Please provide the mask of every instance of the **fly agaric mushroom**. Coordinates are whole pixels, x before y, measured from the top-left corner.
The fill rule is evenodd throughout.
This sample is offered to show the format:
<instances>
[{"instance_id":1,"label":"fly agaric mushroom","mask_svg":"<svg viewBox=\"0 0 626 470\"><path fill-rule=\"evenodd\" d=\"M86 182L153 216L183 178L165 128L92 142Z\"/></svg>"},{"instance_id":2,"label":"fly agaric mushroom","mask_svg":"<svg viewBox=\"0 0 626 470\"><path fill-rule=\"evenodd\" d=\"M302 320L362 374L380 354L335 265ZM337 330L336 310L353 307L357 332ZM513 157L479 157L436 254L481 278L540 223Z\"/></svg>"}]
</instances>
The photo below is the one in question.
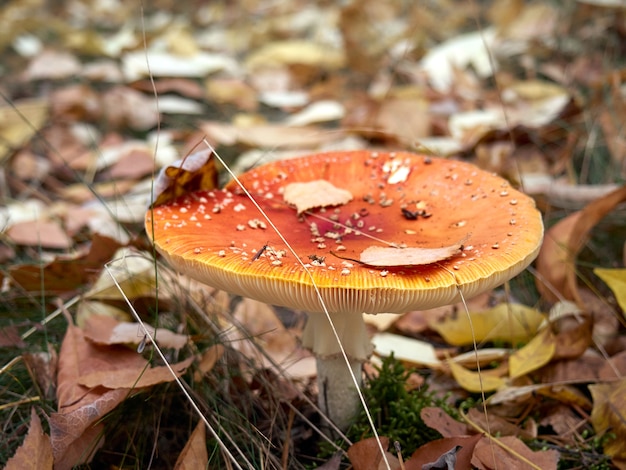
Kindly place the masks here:
<instances>
[{"instance_id":1,"label":"fly agaric mushroom","mask_svg":"<svg viewBox=\"0 0 626 470\"><path fill-rule=\"evenodd\" d=\"M310 312L302 343L317 356L320 406L340 428L347 428L358 408L356 391L321 302L331 317L358 381L361 377L361 365L371 351L362 313L401 313L453 303L460 299L460 291L467 299L500 285L527 267L538 254L543 234L542 218L532 199L512 188L507 181L467 163L399 152L350 151L321 154L267 164L251 170L238 178L289 243L293 253L282 241L235 181L224 188L193 192L147 212L146 229L158 251L176 269L200 281L223 290L272 304ZM296 183L312 183L309 189L297 188L296 205L304 198L317 199L317 187L334 188L344 192L337 202L332 196L296 209L283 198Z\"/></svg>"}]
</instances>

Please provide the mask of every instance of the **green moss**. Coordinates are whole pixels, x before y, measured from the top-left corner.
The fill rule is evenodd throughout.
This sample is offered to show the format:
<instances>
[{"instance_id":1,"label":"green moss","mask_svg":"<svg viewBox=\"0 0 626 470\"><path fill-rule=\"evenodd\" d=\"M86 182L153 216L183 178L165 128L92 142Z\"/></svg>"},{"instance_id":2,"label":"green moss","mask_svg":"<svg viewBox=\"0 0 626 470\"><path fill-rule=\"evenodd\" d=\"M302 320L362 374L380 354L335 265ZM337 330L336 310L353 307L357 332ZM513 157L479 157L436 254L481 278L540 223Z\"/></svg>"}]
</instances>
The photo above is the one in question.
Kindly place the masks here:
<instances>
[{"instance_id":1,"label":"green moss","mask_svg":"<svg viewBox=\"0 0 626 470\"><path fill-rule=\"evenodd\" d=\"M442 437L439 432L427 426L420 417L422 409L429 407L438 407L454 418L458 418L458 411L447 402L447 397L441 397L432 392L424 385L418 389L410 391L406 389L407 379L414 371L408 369L392 355L384 359L381 367L377 369L379 373L377 377L372 378L368 381L364 390L364 395L379 435L389 437L391 442L399 441L404 455L410 455L418 448L424 444ZM355 442L373 435L364 410L359 415L354 425L349 430L348 437Z\"/></svg>"}]
</instances>

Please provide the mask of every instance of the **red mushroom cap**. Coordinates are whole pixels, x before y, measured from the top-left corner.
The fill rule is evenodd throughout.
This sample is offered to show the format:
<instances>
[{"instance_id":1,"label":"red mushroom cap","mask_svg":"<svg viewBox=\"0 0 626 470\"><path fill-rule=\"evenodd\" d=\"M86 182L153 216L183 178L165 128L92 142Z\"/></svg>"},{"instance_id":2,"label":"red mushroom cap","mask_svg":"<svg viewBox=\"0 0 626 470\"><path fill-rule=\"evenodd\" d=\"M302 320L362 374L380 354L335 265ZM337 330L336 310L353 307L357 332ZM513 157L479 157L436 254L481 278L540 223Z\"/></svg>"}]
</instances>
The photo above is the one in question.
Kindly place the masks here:
<instances>
[{"instance_id":1,"label":"red mushroom cap","mask_svg":"<svg viewBox=\"0 0 626 470\"><path fill-rule=\"evenodd\" d=\"M314 312L323 310L314 286L318 289L329 311L348 313L402 312L438 306L458 301L460 288L467 299L502 284L528 266L537 255L543 236L542 218L531 198L512 188L507 181L467 163L401 152L350 151L321 154L266 164L238 177L299 256L297 260L235 181L224 189L194 192L149 211L146 217L146 229L157 249L174 268L214 287L269 303ZM350 201L334 206L311 209L300 214L282 198L285 189L290 183L322 180L353 195ZM370 247L384 247L390 244L397 247L422 248L463 247L449 257L429 264L413 265L413 252L397 248L401 256L406 253L407 265L373 266L359 263L361 252Z\"/></svg>"}]
</instances>

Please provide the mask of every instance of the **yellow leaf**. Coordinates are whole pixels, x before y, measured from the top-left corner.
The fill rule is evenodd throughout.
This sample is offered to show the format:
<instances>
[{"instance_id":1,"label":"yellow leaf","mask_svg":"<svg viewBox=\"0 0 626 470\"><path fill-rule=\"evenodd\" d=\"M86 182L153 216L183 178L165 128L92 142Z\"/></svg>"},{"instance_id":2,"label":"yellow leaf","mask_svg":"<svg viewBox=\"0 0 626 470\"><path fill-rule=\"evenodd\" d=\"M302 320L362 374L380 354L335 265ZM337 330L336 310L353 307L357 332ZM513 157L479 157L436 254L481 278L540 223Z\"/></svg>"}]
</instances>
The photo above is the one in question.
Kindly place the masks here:
<instances>
[{"instance_id":1,"label":"yellow leaf","mask_svg":"<svg viewBox=\"0 0 626 470\"><path fill-rule=\"evenodd\" d=\"M556 339L550 329L546 328L533 338L530 342L520 349L513 353L509 359L509 373L511 378L515 378L520 377L547 364L552 358L556 349Z\"/></svg>"},{"instance_id":2,"label":"yellow leaf","mask_svg":"<svg viewBox=\"0 0 626 470\"><path fill-rule=\"evenodd\" d=\"M598 435L602 435L604 432L609 431L615 434L616 438L605 443L603 448L604 452L615 460L624 461L626 457L626 411L626 379L622 379L618 381L604 384L589 385L589 388L591 392L594 404L591 416L591 421L595 430Z\"/></svg>"},{"instance_id":3,"label":"yellow leaf","mask_svg":"<svg viewBox=\"0 0 626 470\"><path fill-rule=\"evenodd\" d=\"M453 376L459 385L464 389L471 392L490 392L501 388L506 385L505 380L498 375L502 372L489 370L479 372L475 372L451 361L447 361Z\"/></svg>"},{"instance_id":4,"label":"yellow leaf","mask_svg":"<svg viewBox=\"0 0 626 470\"><path fill-rule=\"evenodd\" d=\"M48 117L49 105L46 100L33 99L17 101L12 105L10 105L0 107L0 164L12 154L12 149L19 148L26 143L44 125Z\"/></svg>"},{"instance_id":5,"label":"yellow leaf","mask_svg":"<svg viewBox=\"0 0 626 470\"><path fill-rule=\"evenodd\" d=\"M442 321L431 321L429 327L439 333L447 343L456 346L472 344L474 340L478 342L499 340L513 343L527 340L535 334L544 317L541 313L534 309L518 304L502 304L498 305L491 309L478 312L470 312L469 316L463 312L458 312L455 317L450 316Z\"/></svg>"},{"instance_id":6,"label":"yellow leaf","mask_svg":"<svg viewBox=\"0 0 626 470\"><path fill-rule=\"evenodd\" d=\"M595 268L594 273L604 281L612 291L621 309L626 313L626 269L611 269Z\"/></svg>"}]
</instances>

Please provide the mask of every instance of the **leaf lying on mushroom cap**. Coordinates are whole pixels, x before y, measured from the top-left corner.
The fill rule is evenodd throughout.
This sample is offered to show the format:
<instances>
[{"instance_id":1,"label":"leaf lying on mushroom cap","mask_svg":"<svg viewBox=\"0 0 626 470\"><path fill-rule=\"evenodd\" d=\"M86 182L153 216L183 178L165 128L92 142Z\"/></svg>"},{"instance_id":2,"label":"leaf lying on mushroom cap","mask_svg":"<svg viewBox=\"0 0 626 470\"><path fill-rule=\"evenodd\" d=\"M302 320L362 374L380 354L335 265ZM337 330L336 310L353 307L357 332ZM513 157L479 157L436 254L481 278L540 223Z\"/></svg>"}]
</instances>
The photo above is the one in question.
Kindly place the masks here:
<instances>
[{"instance_id":1,"label":"leaf lying on mushroom cap","mask_svg":"<svg viewBox=\"0 0 626 470\"><path fill-rule=\"evenodd\" d=\"M154 183L153 196L153 206L158 206L166 203L184 194L190 193L201 189L208 190L217 188L218 173L215 165L215 161L212 157L212 151L208 149L204 149L178 160L163 168Z\"/></svg>"},{"instance_id":2,"label":"leaf lying on mushroom cap","mask_svg":"<svg viewBox=\"0 0 626 470\"><path fill-rule=\"evenodd\" d=\"M285 186L283 197L286 202L295 206L299 214L307 210L314 208L330 206L342 205L347 203L353 199L352 194L348 191L337 187L325 180L315 180L310 182L298 183L292 183Z\"/></svg>"},{"instance_id":3,"label":"leaf lying on mushroom cap","mask_svg":"<svg viewBox=\"0 0 626 470\"><path fill-rule=\"evenodd\" d=\"M371 246L362 251L360 255L360 261L365 264L372 266L384 267L401 266L424 265L430 264L450 258L460 252L463 246L460 242L452 245L438 248L428 248L412 247L408 248L386 247Z\"/></svg>"}]
</instances>

